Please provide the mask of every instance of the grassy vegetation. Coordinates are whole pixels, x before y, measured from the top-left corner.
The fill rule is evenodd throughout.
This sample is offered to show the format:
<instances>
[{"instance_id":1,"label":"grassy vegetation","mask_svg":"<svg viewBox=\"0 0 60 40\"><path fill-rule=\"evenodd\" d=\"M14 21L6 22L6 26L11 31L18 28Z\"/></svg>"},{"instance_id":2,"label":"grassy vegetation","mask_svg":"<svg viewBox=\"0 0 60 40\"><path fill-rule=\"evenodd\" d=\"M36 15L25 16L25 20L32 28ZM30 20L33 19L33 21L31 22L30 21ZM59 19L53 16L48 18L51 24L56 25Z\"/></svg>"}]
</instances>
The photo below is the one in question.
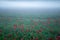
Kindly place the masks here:
<instances>
[{"instance_id":1,"label":"grassy vegetation","mask_svg":"<svg viewBox=\"0 0 60 40\"><path fill-rule=\"evenodd\" d=\"M0 17L0 40L56 40L57 35L60 33L60 19L50 18L46 18L34 17L36 18L28 17Z\"/></svg>"}]
</instances>

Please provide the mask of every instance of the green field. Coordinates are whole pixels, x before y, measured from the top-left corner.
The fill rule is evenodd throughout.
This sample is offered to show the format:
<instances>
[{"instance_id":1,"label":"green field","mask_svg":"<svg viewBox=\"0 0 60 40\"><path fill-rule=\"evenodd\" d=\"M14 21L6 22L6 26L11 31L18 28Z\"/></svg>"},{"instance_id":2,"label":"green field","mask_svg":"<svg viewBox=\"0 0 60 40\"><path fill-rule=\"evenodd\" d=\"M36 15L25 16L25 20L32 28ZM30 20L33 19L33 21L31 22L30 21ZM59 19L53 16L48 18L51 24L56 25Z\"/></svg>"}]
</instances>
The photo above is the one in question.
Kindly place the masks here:
<instances>
[{"instance_id":1,"label":"green field","mask_svg":"<svg viewBox=\"0 0 60 40\"><path fill-rule=\"evenodd\" d=\"M11 17L7 16L9 17L0 17L0 40L56 40L57 35L60 33L60 19L58 18L46 18L34 17L36 18L32 17Z\"/></svg>"}]
</instances>

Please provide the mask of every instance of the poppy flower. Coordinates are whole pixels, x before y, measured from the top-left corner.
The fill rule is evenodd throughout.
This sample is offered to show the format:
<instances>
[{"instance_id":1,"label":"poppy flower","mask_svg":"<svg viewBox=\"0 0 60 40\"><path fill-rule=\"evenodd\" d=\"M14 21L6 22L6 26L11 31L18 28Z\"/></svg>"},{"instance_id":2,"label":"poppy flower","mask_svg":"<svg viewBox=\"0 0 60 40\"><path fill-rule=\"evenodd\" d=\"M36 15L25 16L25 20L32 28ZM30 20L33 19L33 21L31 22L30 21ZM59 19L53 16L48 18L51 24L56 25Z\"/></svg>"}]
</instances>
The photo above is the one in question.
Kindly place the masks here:
<instances>
[{"instance_id":1,"label":"poppy flower","mask_svg":"<svg viewBox=\"0 0 60 40\"><path fill-rule=\"evenodd\" d=\"M1 28L0 31L1 32L2 32Z\"/></svg>"},{"instance_id":2,"label":"poppy flower","mask_svg":"<svg viewBox=\"0 0 60 40\"><path fill-rule=\"evenodd\" d=\"M48 21L48 24L50 24L50 21Z\"/></svg>"},{"instance_id":3,"label":"poppy flower","mask_svg":"<svg viewBox=\"0 0 60 40\"><path fill-rule=\"evenodd\" d=\"M23 38L20 39L23 40Z\"/></svg>"},{"instance_id":4,"label":"poppy flower","mask_svg":"<svg viewBox=\"0 0 60 40\"><path fill-rule=\"evenodd\" d=\"M16 23L15 25L14 23L14 29L18 28L17 27Z\"/></svg>"},{"instance_id":5,"label":"poppy flower","mask_svg":"<svg viewBox=\"0 0 60 40\"><path fill-rule=\"evenodd\" d=\"M12 39L15 40L16 40L16 38Z\"/></svg>"},{"instance_id":6,"label":"poppy flower","mask_svg":"<svg viewBox=\"0 0 60 40\"><path fill-rule=\"evenodd\" d=\"M38 33L39 33L39 30L35 31Z\"/></svg>"},{"instance_id":7,"label":"poppy flower","mask_svg":"<svg viewBox=\"0 0 60 40\"><path fill-rule=\"evenodd\" d=\"M38 33L43 31L41 29L36 31Z\"/></svg>"},{"instance_id":8,"label":"poppy flower","mask_svg":"<svg viewBox=\"0 0 60 40\"><path fill-rule=\"evenodd\" d=\"M36 22L34 22L34 25L38 25L38 23Z\"/></svg>"},{"instance_id":9,"label":"poppy flower","mask_svg":"<svg viewBox=\"0 0 60 40\"><path fill-rule=\"evenodd\" d=\"M39 30L39 32L42 32L42 30Z\"/></svg>"},{"instance_id":10,"label":"poppy flower","mask_svg":"<svg viewBox=\"0 0 60 40\"><path fill-rule=\"evenodd\" d=\"M50 19L52 18L48 18L48 22Z\"/></svg>"},{"instance_id":11,"label":"poppy flower","mask_svg":"<svg viewBox=\"0 0 60 40\"><path fill-rule=\"evenodd\" d=\"M4 38L4 40L7 40L7 38Z\"/></svg>"},{"instance_id":12,"label":"poppy flower","mask_svg":"<svg viewBox=\"0 0 60 40\"><path fill-rule=\"evenodd\" d=\"M34 28L34 26L31 27Z\"/></svg>"},{"instance_id":13,"label":"poppy flower","mask_svg":"<svg viewBox=\"0 0 60 40\"><path fill-rule=\"evenodd\" d=\"M54 40L51 38L47 39L50 40Z\"/></svg>"},{"instance_id":14,"label":"poppy flower","mask_svg":"<svg viewBox=\"0 0 60 40\"><path fill-rule=\"evenodd\" d=\"M29 29L26 29L26 32L29 32Z\"/></svg>"},{"instance_id":15,"label":"poppy flower","mask_svg":"<svg viewBox=\"0 0 60 40\"><path fill-rule=\"evenodd\" d=\"M35 38L35 40L38 40L38 38Z\"/></svg>"},{"instance_id":16,"label":"poppy flower","mask_svg":"<svg viewBox=\"0 0 60 40\"><path fill-rule=\"evenodd\" d=\"M54 22L57 22L57 20L54 20Z\"/></svg>"},{"instance_id":17,"label":"poppy flower","mask_svg":"<svg viewBox=\"0 0 60 40\"><path fill-rule=\"evenodd\" d=\"M57 35L56 40L60 40L60 36L58 36Z\"/></svg>"}]
</instances>

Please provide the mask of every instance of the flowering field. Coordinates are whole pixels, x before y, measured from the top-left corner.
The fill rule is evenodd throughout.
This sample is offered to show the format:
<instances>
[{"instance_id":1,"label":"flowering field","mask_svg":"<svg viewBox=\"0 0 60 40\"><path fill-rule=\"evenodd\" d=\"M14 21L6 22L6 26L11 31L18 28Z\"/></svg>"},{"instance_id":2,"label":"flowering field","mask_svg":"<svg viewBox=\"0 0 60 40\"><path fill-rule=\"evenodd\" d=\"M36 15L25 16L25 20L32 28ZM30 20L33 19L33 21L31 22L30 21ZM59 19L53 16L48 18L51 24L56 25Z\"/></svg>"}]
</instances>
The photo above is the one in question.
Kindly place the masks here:
<instances>
[{"instance_id":1,"label":"flowering field","mask_svg":"<svg viewBox=\"0 0 60 40\"><path fill-rule=\"evenodd\" d=\"M60 38L60 19L58 18L45 18L35 17L37 18L29 17L0 17L0 40L59 40Z\"/></svg>"}]
</instances>

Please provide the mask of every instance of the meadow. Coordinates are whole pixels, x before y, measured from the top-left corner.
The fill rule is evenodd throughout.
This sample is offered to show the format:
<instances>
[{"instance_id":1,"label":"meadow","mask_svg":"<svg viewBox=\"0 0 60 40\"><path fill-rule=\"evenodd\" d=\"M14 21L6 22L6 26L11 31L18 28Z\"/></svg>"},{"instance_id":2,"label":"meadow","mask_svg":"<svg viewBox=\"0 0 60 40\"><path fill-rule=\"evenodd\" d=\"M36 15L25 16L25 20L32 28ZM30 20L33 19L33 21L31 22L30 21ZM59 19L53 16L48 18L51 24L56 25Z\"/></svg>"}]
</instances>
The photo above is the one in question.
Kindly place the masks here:
<instances>
[{"instance_id":1,"label":"meadow","mask_svg":"<svg viewBox=\"0 0 60 40\"><path fill-rule=\"evenodd\" d=\"M57 40L57 36L59 36L60 34L60 18L47 18L33 17L24 17L22 16L18 17L6 16L8 17L2 16L0 18L0 40Z\"/></svg>"}]
</instances>

